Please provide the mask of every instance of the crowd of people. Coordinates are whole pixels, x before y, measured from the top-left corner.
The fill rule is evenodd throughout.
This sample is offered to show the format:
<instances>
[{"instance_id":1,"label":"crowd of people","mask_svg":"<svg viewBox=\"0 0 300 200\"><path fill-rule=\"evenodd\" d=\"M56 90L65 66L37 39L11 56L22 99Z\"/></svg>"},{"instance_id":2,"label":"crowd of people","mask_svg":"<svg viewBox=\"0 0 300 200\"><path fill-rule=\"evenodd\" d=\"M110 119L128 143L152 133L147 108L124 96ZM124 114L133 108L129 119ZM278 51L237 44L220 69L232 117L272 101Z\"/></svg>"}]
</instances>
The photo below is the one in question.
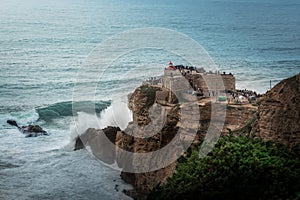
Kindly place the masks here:
<instances>
[{"instance_id":1,"label":"crowd of people","mask_svg":"<svg viewBox=\"0 0 300 200\"><path fill-rule=\"evenodd\" d=\"M242 89L244 90L227 91L226 92L226 93L230 94L231 98L232 101L236 103L242 103L246 101L248 101L250 103L254 103L258 97L261 97L254 91L248 90L246 89Z\"/></svg>"}]
</instances>

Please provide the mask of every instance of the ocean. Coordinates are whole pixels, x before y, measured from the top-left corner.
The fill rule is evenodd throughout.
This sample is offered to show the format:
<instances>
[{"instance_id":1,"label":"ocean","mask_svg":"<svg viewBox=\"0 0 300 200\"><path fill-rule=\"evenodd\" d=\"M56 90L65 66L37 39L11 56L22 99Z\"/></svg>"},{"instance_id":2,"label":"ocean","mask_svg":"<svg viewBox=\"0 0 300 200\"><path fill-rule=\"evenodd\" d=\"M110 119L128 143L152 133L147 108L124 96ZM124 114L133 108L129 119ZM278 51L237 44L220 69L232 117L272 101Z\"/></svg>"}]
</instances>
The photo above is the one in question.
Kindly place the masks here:
<instances>
[{"instance_id":1,"label":"ocean","mask_svg":"<svg viewBox=\"0 0 300 200\"><path fill-rule=\"evenodd\" d=\"M151 27L163 28L177 32L195 41L204 48L221 71L231 72L235 75L237 88L254 90L263 94L273 86L281 80L300 72L300 2L296 0L229 0L225 1L217 0L161 0L140 1L136 0L19 0L13 1L1 0L0 5L0 150L0 199L128 199L121 191L131 187L120 179L119 172L102 164L85 150L71 151L77 132L74 127L74 119L72 109L73 91L76 84L87 84L78 80L79 73L95 48L108 39L125 31ZM114 60L96 82L95 98L77 102L83 106L95 101L96 111L101 121L101 126L124 124L131 120L130 113L126 108L127 94L133 91L144 79L161 75L171 59L176 64L186 64L182 58L160 49L137 49ZM13 127L6 124L6 119L15 119L20 125L39 124L50 133L50 136L26 138ZM184 41L172 40L172 46L184 47ZM89 124L89 118L80 117L86 122L81 131ZM116 41L114 48L119 47Z\"/></svg>"}]
</instances>

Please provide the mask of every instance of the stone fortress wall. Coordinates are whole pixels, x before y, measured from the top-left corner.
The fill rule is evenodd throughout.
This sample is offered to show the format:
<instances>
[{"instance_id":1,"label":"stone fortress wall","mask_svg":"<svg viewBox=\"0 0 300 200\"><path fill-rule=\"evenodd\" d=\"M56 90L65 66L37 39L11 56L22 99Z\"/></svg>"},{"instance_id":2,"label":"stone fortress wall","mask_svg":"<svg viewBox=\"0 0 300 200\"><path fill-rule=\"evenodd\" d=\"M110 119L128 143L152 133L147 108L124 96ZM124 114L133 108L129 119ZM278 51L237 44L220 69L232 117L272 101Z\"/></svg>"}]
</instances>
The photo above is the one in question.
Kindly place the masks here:
<instances>
[{"instance_id":1,"label":"stone fortress wall","mask_svg":"<svg viewBox=\"0 0 300 200\"><path fill-rule=\"evenodd\" d=\"M157 78L151 78L143 83L145 84L149 84L170 89L173 91L180 91L185 90L189 87L190 92L197 91L202 93L205 97L221 95L224 95L226 91L235 91L236 87L235 86L236 84L234 75L230 73L229 74L216 72L215 73L211 72L208 73L203 70L200 72L196 70L176 69L165 69L163 77ZM189 86L185 85L189 82Z\"/></svg>"}]
</instances>

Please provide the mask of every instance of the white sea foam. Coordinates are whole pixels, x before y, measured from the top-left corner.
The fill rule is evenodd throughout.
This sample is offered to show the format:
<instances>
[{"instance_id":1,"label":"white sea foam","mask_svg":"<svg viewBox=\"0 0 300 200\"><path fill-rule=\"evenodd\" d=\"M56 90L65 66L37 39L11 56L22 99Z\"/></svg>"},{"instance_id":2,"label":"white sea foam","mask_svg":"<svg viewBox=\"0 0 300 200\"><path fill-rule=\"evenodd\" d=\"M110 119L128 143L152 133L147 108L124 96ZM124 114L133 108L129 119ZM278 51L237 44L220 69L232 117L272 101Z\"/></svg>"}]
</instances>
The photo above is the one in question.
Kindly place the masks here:
<instances>
[{"instance_id":1,"label":"white sea foam","mask_svg":"<svg viewBox=\"0 0 300 200\"><path fill-rule=\"evenodd\" d=\"M73 123L70 124L70 142L65 148L71 151L74 147L76 139L76 137L84 133L87 129L91 128L100 129L106 128L108 126L113 126L118 127L122 130L126 128L129 122L132 121L132 113L128 106L126 102L120 99L116 100L114 100L110 106L102 111L101 110L100 117L97 116L96 113L92 114L83 112L78 112L78 116L76 118Z\"/></svg>"},{"instance_id":2,"label":"white sea foam","mask_svg":"<svg viewBox=\"0 0 300 200\"><path fill-rule=\"evenodd\" d=\"M83 133L89 128L93 128L102 129L107 127L108 126L114 126L122 128L120 129L125 129L130 121L132 121L132 114L127 105L128 104L123 101L119 100L114 100L116 101L112 101L112 103L109 107L100 112L100 117L97 117L96 113L94 114L90 114L82 112L78 112L78 116L76 121L77 131L79 135Z\"/></svg>"},{"instance_id":3,"label":"white sea foam","mask_svg":"<svg viewBox=\"0 0 300 200\"><path fill-rule=\"evenodd\" d=\"M125 101L119 99L112 102L111 106L101 112L99 121L100 125L99 123L100 128L104 128L108 126L116 126L121 128L119 129L125 129L130 121L132 121L132 113L127 104Z\"/></svg>"}]
</instances>

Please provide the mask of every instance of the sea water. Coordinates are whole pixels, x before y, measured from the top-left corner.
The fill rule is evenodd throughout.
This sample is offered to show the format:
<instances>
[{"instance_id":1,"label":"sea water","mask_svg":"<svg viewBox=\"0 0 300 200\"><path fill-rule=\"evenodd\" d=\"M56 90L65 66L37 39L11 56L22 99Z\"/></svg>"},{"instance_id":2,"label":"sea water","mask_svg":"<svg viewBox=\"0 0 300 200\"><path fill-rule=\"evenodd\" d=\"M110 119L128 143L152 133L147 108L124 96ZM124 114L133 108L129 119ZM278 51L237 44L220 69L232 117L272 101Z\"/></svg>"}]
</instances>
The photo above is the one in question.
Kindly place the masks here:
<instances>
[{"instance_id":1,"label":"sea water","mask_svg":"<svg viewBox=\"0 0 300 200\"><path fill-rule=\"evenodd\" d=\"M157 27L170 29L182 33L198 42L209 54L221 71L231 72L235 75L237 88L255 90L259 93L264 93L272 87L281 80L300 72L300 2L296 0L281 1L253 0L230 0L226 1L194 0L181 1L177 0L150 1L127 0L122 1L110 0L18 0L14 1L2 0L0 4L0 199L127 199L122 190L130 187L120 179L118 172L97 161L86 150L72 151L74 138L78 132L74 131L74 121L72 109L72 93L77 81L77 73L94 48L106 39L122 32L138 28ZM96 112L101 119L101 126L112 125L125 125L131 119L130 112L126 109L127 94L133 91L142 81L150 76L159 76L169 60L173 60L174 64L187 64L176 56L162 50L141 49L122 56L113 62L97 82L95 96ZM26 138L13 127L6 124L6 119L15 119L20 125L39 124L50 133L48 137ZM179 46L185 45L180 41L172 41ZM88 118L84 118L86 125L91 126ZM84 106L89 102L78 102Z\"/></svg>"}]
</instances>

